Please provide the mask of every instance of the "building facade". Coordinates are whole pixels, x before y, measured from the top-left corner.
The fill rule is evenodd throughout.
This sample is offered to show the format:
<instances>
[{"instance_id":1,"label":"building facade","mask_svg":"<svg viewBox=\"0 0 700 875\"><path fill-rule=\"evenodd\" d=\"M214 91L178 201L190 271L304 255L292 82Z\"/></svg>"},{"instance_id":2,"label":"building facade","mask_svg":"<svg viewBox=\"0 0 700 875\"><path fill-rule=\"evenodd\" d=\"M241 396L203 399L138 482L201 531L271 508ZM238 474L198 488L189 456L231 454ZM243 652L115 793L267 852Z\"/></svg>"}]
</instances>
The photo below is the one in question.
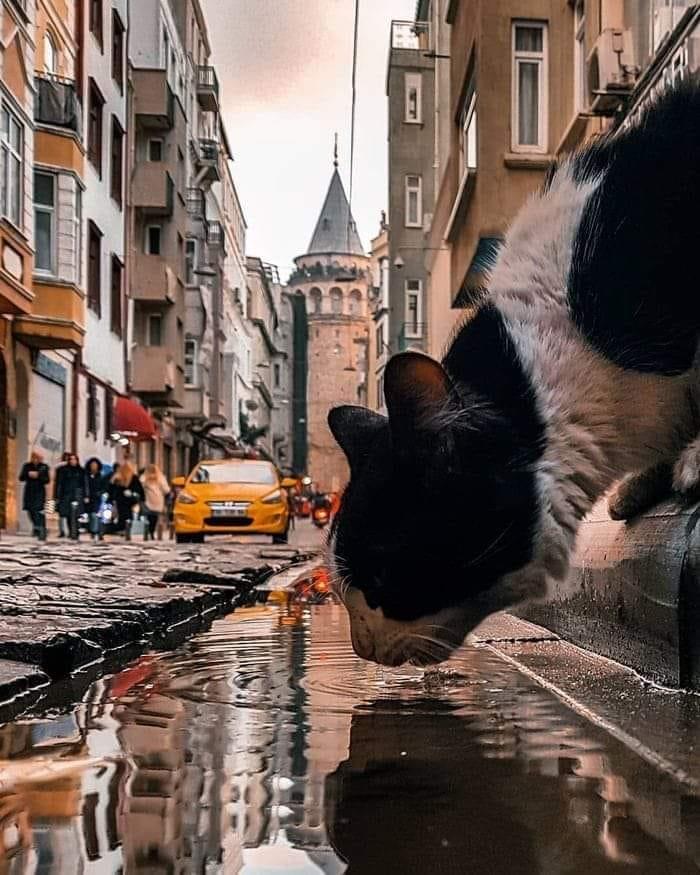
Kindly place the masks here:
<instances>
[{"instance_id":1,"label":"building facade","mask_svg":"<svg viewBox=\"0 0 700 875\"><path fill-rule=\"evenodd\" d=\"M434 169L435 157L435 58L431 56L430 21L392 21L391 28L387 88L389 123L388 146L388 205L390 233L388 238L389 262L388 315L385 321L387 346L393 353L411 349L426 350L428 334L428 309L426 305L425 232L431 221L435 187Z\"/></svg>"},{"instance_id":2,"label":"building facade","mask_svg":"<svg viewBox=\"0 0 700 875\"><path fill-rule=\"evenodd\" d=\"M304 418L308 440L308 472L320 490L336 492L343 488L348 478L347 462L328 429L327 415L330 408L340 404L365 404L367 400L369 315L368 300L372 282L369 257L364 252L337 167L337 161L327 194L307 253L295 259L296 269L289 281L289 290L305 299L308 324L306 415L301 418L296 386L294 401L298 419Z\"/></svg>"},{"instance_id":3,"label":"building facade","mask_svg":"<svg viewBox=\"0 0 700 875\"><path fill-rule=\"evenodd\" d=\"M85 135L85 190L77 222L83 229L83 258L86 296L86 330L84 346L78 357L78 375L76 380L77 444L74 448L82 458L94 455L108 461L116 458L117 446L111 438L113 430L112 413L116 396L126 394L128 349L126 331L125 287L126 259L126 184L127 66L128 0L93 0L82 5L78 23L79 43L79 77Z\"/></svg>"}]
</instances>

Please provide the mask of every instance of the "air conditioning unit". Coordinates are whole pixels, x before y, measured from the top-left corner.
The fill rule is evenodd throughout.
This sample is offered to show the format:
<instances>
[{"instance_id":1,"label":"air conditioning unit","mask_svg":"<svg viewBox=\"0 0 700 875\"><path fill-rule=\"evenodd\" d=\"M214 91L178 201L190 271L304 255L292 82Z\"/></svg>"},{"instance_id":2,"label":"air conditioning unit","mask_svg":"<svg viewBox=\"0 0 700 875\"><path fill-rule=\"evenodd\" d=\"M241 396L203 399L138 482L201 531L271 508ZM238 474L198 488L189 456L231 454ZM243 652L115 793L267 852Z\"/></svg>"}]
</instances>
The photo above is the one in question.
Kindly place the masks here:
<instances>
[{"instance_id":1,"label":"air conditioning unit","mask_svg":"<svg viewBox=\"0 0 700 875\"><path fill-rule=\"evenodd\" d=\"M637 71L635 64L631 31L618 29L608 28L601 32L587 60L587 80L590 97L590 108L593 113L599 115L611 115L619 108L634 85Z\"/></svg>"}]
</instances>

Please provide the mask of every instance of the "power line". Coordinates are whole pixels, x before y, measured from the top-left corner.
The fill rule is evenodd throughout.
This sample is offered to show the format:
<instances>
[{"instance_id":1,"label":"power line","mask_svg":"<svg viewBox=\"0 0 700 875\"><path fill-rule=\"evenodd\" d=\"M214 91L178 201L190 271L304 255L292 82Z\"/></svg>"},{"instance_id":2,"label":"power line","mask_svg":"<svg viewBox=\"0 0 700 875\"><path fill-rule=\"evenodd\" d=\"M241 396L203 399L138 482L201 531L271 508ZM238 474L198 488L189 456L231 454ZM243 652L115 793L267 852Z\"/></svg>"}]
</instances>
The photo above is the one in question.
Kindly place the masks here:
<instances>
[{"instance_id":1,"label":"power line","mask_svg":"<svg viewBox=\"0 0 700 875\"><path fill-rule=\"evenodd\" d=\"M354 26L353 49L352 80L351 124L350 163L349 200L349 209L347 235L348 235L348 250L350 247L350 219L352 211L354 173L355 124L356 108L356 83L359 27L359 12L360 0L355 0Z\"/></svg>"}]
</instances>

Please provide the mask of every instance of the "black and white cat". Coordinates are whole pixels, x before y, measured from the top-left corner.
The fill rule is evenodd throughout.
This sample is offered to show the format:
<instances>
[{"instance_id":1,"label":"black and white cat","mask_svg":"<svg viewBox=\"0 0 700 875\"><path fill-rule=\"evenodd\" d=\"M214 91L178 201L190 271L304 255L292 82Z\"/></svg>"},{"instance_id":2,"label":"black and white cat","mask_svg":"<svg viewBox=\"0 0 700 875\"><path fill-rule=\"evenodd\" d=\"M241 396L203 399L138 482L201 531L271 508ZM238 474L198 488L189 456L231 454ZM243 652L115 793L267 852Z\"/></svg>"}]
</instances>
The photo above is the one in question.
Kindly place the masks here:
<instances>
[{"instance_id":1,"label":"black and white cat","mask_svg":"<svg viewBox=\"0 0 700 875\"><path fill-rule=\"evenodd\" d=\"M634 127L602 138L552 171L543 191L525 206L507 235L482 304L466 317L441 364L415 352L392 357L384 374L388 418L358 407L332 409L328 425L350 461L351 477L330 538L331 557L351 620L353 643L358 655L391 666L406 661L425 665L445 659L475 625L493 611L527 600L546 598L551 582L565 580L579 524L596 501L618 480L627 475L609 504L612 516L626 519L658 501L671 488L688 497L700 482L700 444L696 397L696 354L700 324L700 89L686 84L662 97Z\"/></svg>"}]
</instances>

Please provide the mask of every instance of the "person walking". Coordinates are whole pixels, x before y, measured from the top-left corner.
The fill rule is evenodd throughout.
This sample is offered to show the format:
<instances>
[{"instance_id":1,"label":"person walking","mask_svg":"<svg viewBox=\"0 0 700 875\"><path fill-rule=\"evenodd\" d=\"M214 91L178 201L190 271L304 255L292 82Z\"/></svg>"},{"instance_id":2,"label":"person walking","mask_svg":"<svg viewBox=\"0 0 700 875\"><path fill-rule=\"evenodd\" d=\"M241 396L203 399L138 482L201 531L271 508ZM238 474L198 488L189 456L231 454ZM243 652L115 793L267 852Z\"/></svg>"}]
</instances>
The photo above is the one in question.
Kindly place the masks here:
<instances>
[{"instance_id":1,"label":"person walking","mask_svg":"<svg viewBox=\"0 0 700 875\"><path fill-rule=\"evenodd\" d=\"M23 508L29 516L32 524L32 535L42 541L47 541L47 531L45 511L46 497L46 488L50 479L50 471L39 452L33 451L30 456L30 461L24 464L19 475L20 482L24 483L23 500Z\"/></svg>"},{"instance_id":2,"label":"person walking","mask_svg":"<svg viewBox=\"0 0 700 875\"><path fill-rule=\"evenodd\" d=\"M62 471L56 485L56 497L59 516L67 521L69 535L72 540L79 540L79 519L87 491L87 487L84 470L80 465L79 458L75 453L71 453L65 466L62 466Z\"/></svg>"},{"instance_id":3,"label":"person walking","mask_svg":"<svg viewBox=\"0 0 700 875\"><path fill-rule=\"evenodd\" d=\"M104 494L108 491L103 472L104 466L98 458L94 457L86 462L85 471L86 488L85 503L85 509L89 516L89 529L94 541L104 540L104 528L100 513Z\"/></svg>"},{"instance_id":4,"label":"person walking","mask_svg":"<svg viewBox=\"0 0 700 875\"><path fill-rule=\"evenodd\" d=\"M155 540L155 535L157 530L158 540L163 540L163 522L166 509L166 501L171 491L170 485L162 472L156 464L149 464L140 479L144 490L144 505L148 526L145 539Z\"/></svg>"},{"instance_id":5,"label":"person walking","mask_svg":"<svg viewBox=\"0 0 700 875\"><path fill-rule=\"evenodd\" d=\"M136 506L144 501L144 492L143 487L132 464L128 460L121 463L110 481L109 497L117 509L117 520L116 531L125 533L126 540L131 540L131 528L134 510Z\"/></svg>"},{"instance_id":6,"label":"person walking","mask_svg":"<svg viewBox=\"0 0 700 875\"><path fill-rule=\"evenodd\" d=\"M59 538L67 537L69 530L68 518L62 515L59 508L59 500L58 496L61 488L61 482L68 465L68 461L71 455L68 451L62 454L61 462L57 467L54 474L53 496L55 505L59 515Z\"/></svg>"}]
</instances>

